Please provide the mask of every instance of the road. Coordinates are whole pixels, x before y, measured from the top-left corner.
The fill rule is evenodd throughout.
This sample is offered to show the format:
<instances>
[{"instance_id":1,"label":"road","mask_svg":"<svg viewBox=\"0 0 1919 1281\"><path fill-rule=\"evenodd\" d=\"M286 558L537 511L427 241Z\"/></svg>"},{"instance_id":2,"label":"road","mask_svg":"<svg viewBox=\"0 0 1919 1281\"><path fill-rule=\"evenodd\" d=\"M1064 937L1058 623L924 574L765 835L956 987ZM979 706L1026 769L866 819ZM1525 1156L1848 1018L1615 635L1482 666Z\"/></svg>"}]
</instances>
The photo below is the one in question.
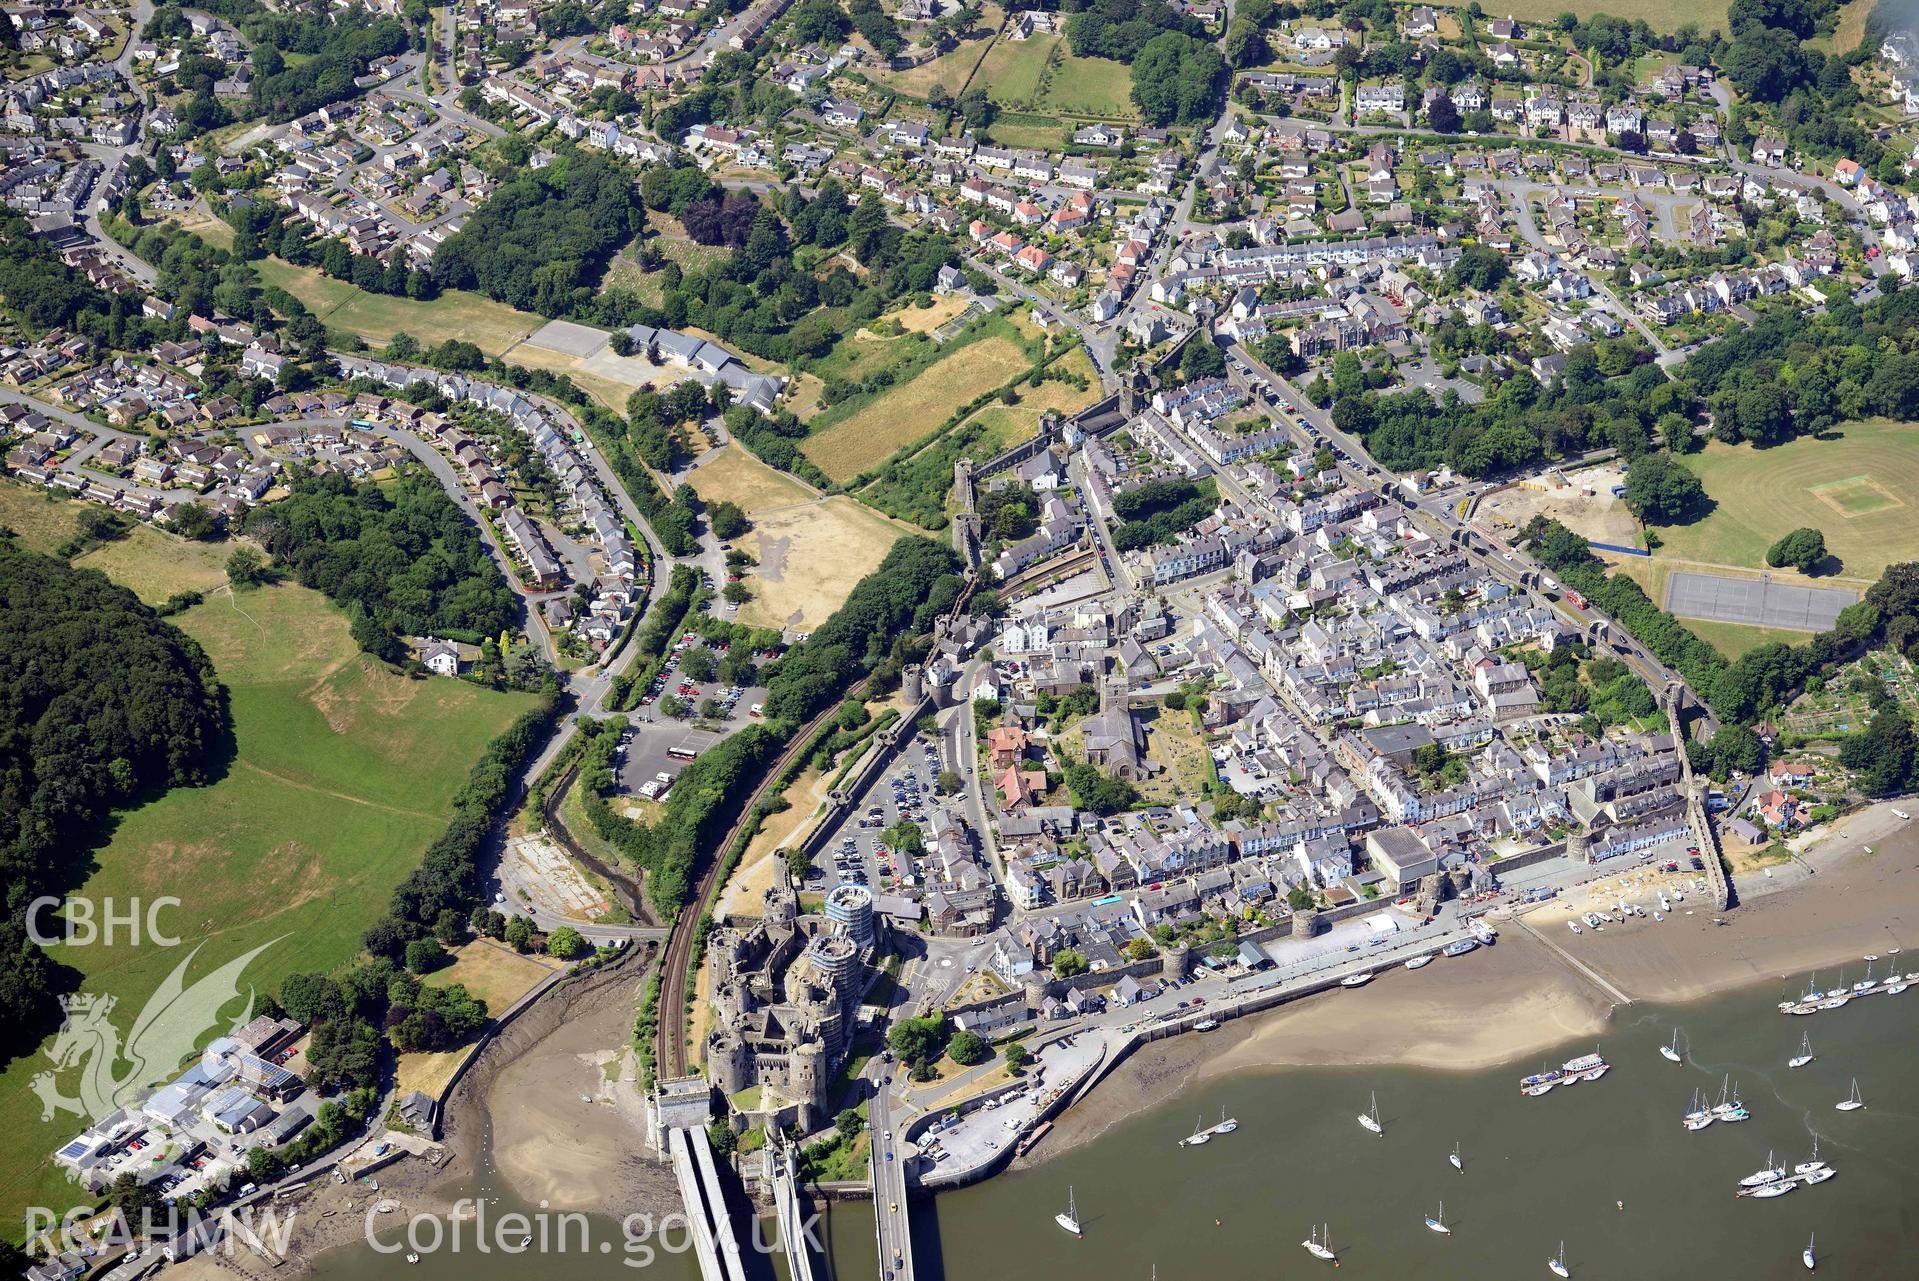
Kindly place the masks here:
<instances>
[{"instance_id":1,"label":"road","mask_svg":"<svg viewBox=\"0 0 1919 1281\"><path fill-rule=\"evenodd\" d=\"M871 1128L871 1164L881 1281L912 1281L913 1266L906 1179L906 1161L899 1146L898 1121L894 1116L890 1088L889 1065L882 1056L871 1060L877 1080L869 1105L869 1121Z\"/></svg>"}]
</instances>

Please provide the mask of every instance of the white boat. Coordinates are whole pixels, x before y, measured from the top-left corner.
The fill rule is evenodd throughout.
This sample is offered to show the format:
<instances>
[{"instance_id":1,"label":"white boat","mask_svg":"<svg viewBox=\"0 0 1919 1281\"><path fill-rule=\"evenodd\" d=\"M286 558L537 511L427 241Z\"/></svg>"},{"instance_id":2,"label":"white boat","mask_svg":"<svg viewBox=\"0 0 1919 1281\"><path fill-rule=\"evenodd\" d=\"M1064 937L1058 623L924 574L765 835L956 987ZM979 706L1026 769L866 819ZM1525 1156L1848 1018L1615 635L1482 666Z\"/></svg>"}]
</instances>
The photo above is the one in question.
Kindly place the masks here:
<instances>
[{"instance_id":1,"label":"white boat","mask_svg":"<svg viewBox=\"0 0 1919 1281\"><path fill-rule=\"evenodd\" d=\"M1404 968L1410 970L1417 970L1430 964L1435 959L1433 955L1429 953L1412 958L1405 963Z\"/></svg>"},{"instance_id":2,"label":"white boat","mask_svg":"<svg viewBox=\"0 0 1919 1281\"><path fill-rule=\"evenodd\" d=\"M1851 1086L1851 1092L1848 1098L1835 1105L1835 1109L1848 1112L1862 1109L1866 1106L1863 1101L1855 1077Z\"/></svg>"},{"instance_id":3,"label":"white boat","mask_svg":"<svg viewBox=\"0 0 1919 1281\"><path fill-rule=\"evenodd\" d=\"M1802 1261L1806 1270L1813 1270L1816 1266L1816 1261L1814 1249L1814 1244L1816 1240L1816 1233L1809 1235L1809 1241L1802 1253Z\"/></svg>"},{"instance_id":4,"label":"white boat","mask_svg":"<svg viewBox=\"0 0 1919 1281\"><path fill-rule=\"evenodd\" d=\"M1809 1160L1797 1164L1794 1168L1794 1174L1804 1175L1827 1168L1827 1163L1817 1158L1818 1146L1818 1137L1815 1133L1812 1155Z\"/></svg>"},{"instance_id":5,"label":"white boat","mask_svg":"<svg viewBox=\"0 0 1919 1281\"><path fill-rule=\"evenodd\" d=\"M1491 945L1497 937L1497 931L1481 918L1475 918L1470 922L1470 927L1476 939L1483 944Z\"/></svg>"},{"instance_id":6,"label":"white boat","mask_svg":"<svg viewBox=\"0 0 1919 1281\"><path fill-rule=\"evenodd\" d=\"M1766 1166L1740 1180L1740 1186L1751 1188L1775 1182L1785 1177L1785 1167L1774 1164L1774 1153L1769 1151Z\"/></svg>"},{"instance_id":7,"label":"white boat","mask_svg":"<svg viewBox=\"0 0 1919 1281\"><path fill-rule=\"evenodd\" d=\"M1069 1184L1069 1204L1066 1211L1055 1215L1055 1222L1063 1229L1076 1237L1082 1237L1080 1222L1077 1218L1076 1204L1073 1188Z\"/></svg>"},{"instance_id":8,"label":"white boat","mask_svg":"<svg viewBox=\"0 0 1919 1281\"><path fill-rule=\"evenodd\" d=\"M1203 1128L1203 1120L1196 1119L1195 1131L1186 1138L1179 1140L1178 1146L1195 1146L1204 1144L1210 1141L1212 1134L1210 1130Z\"/></svg>"},{"instance_id":9,"label":"white boat","mask_svg":"<svg viewBox=\"0 0 1919 1281\"><path fill-rule=\"evenodd\" d=\"M1900 994L1906 991L1910 985L1901 978L1890 982L1882 989L1885 994L1892 995Z\"/></svg>"},{"instance_id":10,"label":"white boat","mask_svg":"<svg viewBox=\"0 0 1919 1281\"><path fill-rule=\"evenodd\" d=\"M1810 1045L1808 1032L1802 1038L1802 1043L1798 1054L1789 1059L1788 1066L1792 1069L1798 1069L1815 1060Z\"/></svg>"},{"instance_id":11,"label":"white boat","mask_svg":"<svg viewBox=\"0 0 1919 1281\"><path fill-rule=\"evenodd\" d=\"M1712 1124L1716 1118L1714 1111L1702 1102L1699 1090L1695 1089L1688 1111L1684 1114L1683 1123L1688 1131L1701 1130Z\"/></svg>"},{"instance_id":12,"label":"white boat","mask_svg":"<svg viewBox=\"0 0 1919 1281\"><path fill-rule=\"evenodd\" d=\"M1570 1273L1564 1262L1565 1253L1563 1239L1558 1254L1548 1259L1548 1267L1555 1276L1562 1278L1570 1278Z\"/></svg>"},{"instance_id":13,"label":"white boat","mask_svg":"<svg viewBox=\"0 0 1919 1281\"><path fill-rule=\"evenodd\" d=\"M1383 1137L1383 1128L1378 1115L1376 1092L1372 1096L1371 1109L1367 1112L1361 1114L1356 1118L1362 1127L1375 1134Z\"/></svg>"},{"instance_id":14,"label":"white boat","mask_svg":"<svg viewBox=\"0 0 1919 1281\"><path fill-rule=\"evenodd\" d=\"M1744 1191L1740 1195L1761 1199L1769 1199L1784 1195L1793 1190L1798 1184L1793 1180L1783 1180Z\"/></svg>"},{"instance_id":15,"label":"white boat","mask_svg":"<svg viewBox=\"0 0 1919 1281\"><path fill-rule=\"evenodd\" d=\"M1447 945L1443 950L1444 954L1448 957L1455 957L1467 954L1477 949L1480 945L1476 939L1468 937L1459 939Z\"/></svg>"},{"instance_id":16,"label":"white boat","mask_svg":"<svg viewBox=\"0 0 1919 1281\"><path fill-rule=\"evenodd\" d=\"M1428 1216L1425 1221L1429 1230L1445 1235L1451 1235L1451 1230L1445 1223L1443 1217L1443 1201L1440 1201L1437 1216Z\"/></svg>"},{"instance_id":17,"label":"white boat","mask_svg":"<svg viewBox=\"0 0 1919 1281\"><path fill-rule=\"evenodd\" d=\"M420 1260L420 1256L416 1253L409 1252L405 1257L405 1261L409 1264L417 1264Z\"/></svg>"},{"instance_id":18,"label":"white boat","mask_svg":"<svg viewBox=\"0 0 1919 1281\"><path fill-rule=\"evenodd\" d=\"M1522 1093L1535 1097L1544 1094L1565 1080L1563 1070L1542 1068L1542 1072L1522 1078Z\"/></svg>"},{"instance_id":19,"label":"white boat","mask_svg":"<svg viewBox=\"0 0 1919 1281\"><path fill-rule=\"evenodd\" d=\"M1204 1031L1216 1030L1220 1025L1218 1019L1209 1017L1196 1022L1193 1026L1193 1030Z\"/></svg>"},{"instance_id":20,"label":"white boat","mask_svg":"<svg viewBox=\"0 0 1919 1281\"><path fill-rule=\"evenodd\" d=\"M1341 987L1356 988L1364 985L1372 979L1373 975L1371 971L1364 971L1347 976L1340 980Z\"/></svg>"},{"instance_id":21,"label":"white boat","mask_svg":"<svg viewBox=\"0 0 1919 1281\"><path fill-rule=\"evenodd\" d=\"M1316 1258L1329 1261L1336 1261L1336 1253L1331 1250L1329 1242L1329 1229L1315 1228L1307 1240L1301 1243L1303 1247Z\"/></svg>"},{"instance_id":22,"label":"white boat","mask_svg":"<svg viewBox=\"0 0 1919 1281\"><path fill-rule=\"evenodd\" d=\"M1599 1053L1595 1052L1566 1062L1562 1067L1568 1081L1575 1079L1593 1081L1600 1079L1611 1067Z\"/></svg>"},{"instance_id":23,"label":"white boat","mask_svg":"<svg viewBox=\"0 0 1919 1281\"><path fill-rule=\"evenodd\" d=\"M1860 995L1871 991L1876 986L1876 981L1872 975L1872 963L1870 958L1869 960L1867 976L1853 984L1852 990L1855 995Z\"/></svg>"},{"instance_id":24,"label":"white boat","mask_svg":"<svg viewBox=\"0 0 1919 1281\"><path fill-rule=\"evenodd\" d=\"M1228 1134L1237 1130L1237 1118L1228 1118L1225 1109L1222 1105L1221 1120L1212 1130L1217 1134Z\"/></svg>"},{"instance_id":25,"label":"white boat","mask_svg":"<svg viewBox=\"0 0 1919 1281\"><path fill-rule=\"evenodd\" d=\"M1457 1170L1463 1173L1463 1164L1458 1143L1456 1143L1455 1148L1449 1157L1450 1164Z\"/></svg>"},{"instance_id":26,"label":"white boat","mask_svg":"<svg viewBox=\"0 0 1919 1281\"><path fill-rule=\"evenodd\" d=\"M1674 1028L1671 1044L1660 1048L1661 1055L1669 1061L1676 1063L1683 1062L1682 1054L1677 1050L1678 1029Z\"/></svg>"},{"instance_id":27,"label":"white boat","mask_svg":"<svg viewBox=\"0 0 1919 1281\"><path fill-rule=\"evenodd\" d=\"M1580 926L1576 921L1569 920L1567 923L1571 931L1576 935L1582 933Z\"/></svg>"},{"instance_id":28,"label":"white boat","mask_svg":"<svg viewBox=\"0 0 1919 1281\"><path fill-rule=\"evenodd\" d=\"M1830 1167L1814 1170L1798 1176L1799 1182L1809 1186L1822 1183L1835 1176L1836 1171Z\"/></svg>"},{"instance_id":29,"label":"white boat","mask_svg":"<svg viewBox=\"0 0 1919 1281\"><path fill-rule=\"evenodd\" d=\"M1817 1003L1817 1008L1821 1010L1834 1010L1843 1007L1851 999L1850 995L1842 993L1837 995L1829 996Z\"/></svg>"}]
</instances>

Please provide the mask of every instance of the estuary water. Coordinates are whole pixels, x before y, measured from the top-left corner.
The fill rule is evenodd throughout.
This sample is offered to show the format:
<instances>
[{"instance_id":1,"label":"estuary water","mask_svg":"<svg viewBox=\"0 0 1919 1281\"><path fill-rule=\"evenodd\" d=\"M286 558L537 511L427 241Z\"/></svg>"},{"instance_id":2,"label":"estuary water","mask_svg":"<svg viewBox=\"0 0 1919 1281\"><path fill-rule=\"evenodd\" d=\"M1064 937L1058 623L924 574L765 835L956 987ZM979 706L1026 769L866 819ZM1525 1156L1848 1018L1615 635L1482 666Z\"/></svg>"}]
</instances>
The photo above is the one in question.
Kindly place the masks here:
<instances>
[{"instance_id":1,"label":"estuary water","mask_svg":"<svg viewBox=\"0 0 1919 1281\"><path fill-rule=\"evenodd\" d=\"M1364 1069L1292 1069L1216 1079L1116 1125L1085 1146L1038 1166L938 1197L915 1222L918 1277L1072 1280L1302 1277L1333 1270L1301 1248L1314 1224L1328 1224L1340 1278L1551 1278L1547 1262L1564 1240L1567 1269L1577 1278L1779 1278L1804 1274L1801 1252L1816 1231L1819 1274L1865 1278L1919 1276L1919 984L1906 994L1857 999L1842 1009L1799 1018L1778 1014L1770 988L1751 989L1671 1010L1625 1006L1598 1048L1614 1066L1603 1079L1525 1098L1517 1081L1540 1062L1466 1074ZM1739 1179L1763 1167L1770 1149L1787 1166L1809 1159L1814 1136L1837 1177L1768 1201L1735 1197ZM836 1211L829 1234L837 1278L877 1278L872 1223L863 1206ZM1688 1133L1680 1121L1695 1087L1716 1097L1729 1076L1753 1116ZM1176 1146L1200 1118L1210 1126L1224 1109L1240 1126L1198 1148ZM1085 1236L1075 1240L1052 1222L1072 1188ZM1356 1122L1376 1089L1385 1136L1374 1136ZM1789 1071L1802 1033L1811 1033L1815 1062ZM1855 1075L1868 1107L1836 1112ZM1660 1057L1678 1025L1684 1064ZM1596 1048L1570 1042L1552 1056L1554 1065ZM1449 1237L1426 1228L1442 1201ZM1457 1142L1465 1172L1447 1161Z\"/></svg>"},{"instance_id":2,"label":"estuary water","mask_svg":"<svg viewBox=\"0 0 1919 1281\"><path fill-rule=\"evenodd\" d=\"M1783 991L1755 987L1681 1007L1625 1006L1599 1044L1570 1042L1548 1057L1553 1064L1599 1049L1613 1066L1603 1079L1524 1098L1517 1083L1538 1061L1467 1073L1361 1068L1283 1069L1208 1080L1035 1167L914 1204L918 1281L1107 1281L1310 1277L1335 1270L1300 1246L1316 1223L1328 1226L1340 1278L1545 1278L1563 1239L1569 1273L1583 1279L1764 1279L1803 1275L1801 1252L1815 1232L1819 1275L1876 1279L1919 1276L1919 988L1799 1019L1778 1014L1774 1002L1805 987L1804 975ZM425 1252L418 1266L358 1244L322 1255L314 1270L321 1277L404 1277L412 1281L520 1281L530 1276L695 1278L692 1255L659 1253L642 1266L616 1224L596 1220L588 1244L529 1254ZM821 1274L843 1281L881 1281L869 1204L854 1201L828 1211ZM1837 1177L1768 1201L1736 1197L1738 1182L1773 1157L1788 1167L1811 1157L1814 1138ZM1728 1078L1753 1116L1688 1133L1680 1121L1695 1088L1716 1099ZM1224 1107L1239 1129L1196 1148L1176 1145L1198 1118L1213 1124ZM1085 1237L1074 1240L1052 1222L1073 1190ZM525 1208L481 1176L470 1191L497 1198L488 1213ZM1356 1122L1376 1090L1385 1136L1371 1135ZM784 1269L747 1249L750 1277L784 1276ZM1675 1065L1658 1054L1678 1026L1685 1062ZM1790 1071L1803 1032L1810 1034L1816 1061ZM1856 1076L1867 1108L1838 1112ZM1442 1205L1450 1236L1426 1228ZM1448 1163L1457 1143L1465 1170Z\"/></svg>"}]
</instances>

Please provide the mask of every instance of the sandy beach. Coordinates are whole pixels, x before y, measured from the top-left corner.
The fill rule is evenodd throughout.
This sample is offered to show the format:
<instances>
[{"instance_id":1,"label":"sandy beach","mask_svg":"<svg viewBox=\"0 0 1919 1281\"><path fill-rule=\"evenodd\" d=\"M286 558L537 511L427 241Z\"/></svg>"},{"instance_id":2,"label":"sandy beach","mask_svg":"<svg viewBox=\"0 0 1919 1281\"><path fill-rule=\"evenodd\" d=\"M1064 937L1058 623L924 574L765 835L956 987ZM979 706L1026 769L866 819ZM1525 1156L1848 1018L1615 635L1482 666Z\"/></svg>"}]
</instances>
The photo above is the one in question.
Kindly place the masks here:
<instances>
[{"instance_id":1,"label":"sandy beach","mask_svg":"<svg viewBox=\"0 0 1919 1281\"><path fill-rule=\"evenodd\" d=\"M1603 1035L1618 1005L1612 994L1566 959L1571 956L1636 1002L1682 1003L1741 986L1782 986L1786 976L1845 965L1854 977L1864 975L1864 955L1906 946L1919 969L1919 831L1891 817L1883 805L1852 817L1807 849L1803 862L1740 880L1738 906L1717 926L1709 910L1677 911L1660 923L1637 917L1629 924L1573 936L1562 923L1570 913L1559 905L1533 915L1540 937L1507 923L1496 946L1416 971L1388 970L1360 993L1332 992L1227 1024L1209 1035L1172 1038L1139 1049L1057 1124L1046 1140L1019 1165L1036 1165L1085 1143L1123 1117L1167 1099L1193 1082L1234 1073L1302 1066L1385 1063L1468 1072L1530 1057L1570 1040Z\"/></svg>"}]
</instances>

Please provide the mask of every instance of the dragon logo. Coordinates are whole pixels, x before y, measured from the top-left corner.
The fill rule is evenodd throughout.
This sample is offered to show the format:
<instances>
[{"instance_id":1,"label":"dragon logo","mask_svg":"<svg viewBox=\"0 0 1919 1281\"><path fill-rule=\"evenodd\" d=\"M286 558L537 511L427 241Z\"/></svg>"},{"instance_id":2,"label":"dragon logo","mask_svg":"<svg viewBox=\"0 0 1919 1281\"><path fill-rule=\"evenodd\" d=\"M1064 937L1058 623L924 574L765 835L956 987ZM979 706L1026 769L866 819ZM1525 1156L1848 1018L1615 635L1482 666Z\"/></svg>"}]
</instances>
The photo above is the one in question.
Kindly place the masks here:
<instances>
[{"instance_id":1,"label":"dragon logo","mask_svg":"<svg viewBox=\"0 0 1919 1281\"><path fill-rule=\"evenodd\" d=\"M58 1111L98 1120L134 1102L175 1073L205 1033L220 1026L220 1011L240 995L240 977L252 960L278 940L274 938L187 986L184 975L200 949L197 945L148 999L123 1043L111 1017L118 999L85 992L61 998L65 1017L61 1029L44 1052L56 1066L33 1076L31 1086L42 1102L41 1121L52 1121ZM78 1098L63 1094L57 1078L75 1067L80 1073ZM254 992L248 986L246 1007L228 1029L237 1031L253 1016Z\"/></svg>"}]
</instances>

